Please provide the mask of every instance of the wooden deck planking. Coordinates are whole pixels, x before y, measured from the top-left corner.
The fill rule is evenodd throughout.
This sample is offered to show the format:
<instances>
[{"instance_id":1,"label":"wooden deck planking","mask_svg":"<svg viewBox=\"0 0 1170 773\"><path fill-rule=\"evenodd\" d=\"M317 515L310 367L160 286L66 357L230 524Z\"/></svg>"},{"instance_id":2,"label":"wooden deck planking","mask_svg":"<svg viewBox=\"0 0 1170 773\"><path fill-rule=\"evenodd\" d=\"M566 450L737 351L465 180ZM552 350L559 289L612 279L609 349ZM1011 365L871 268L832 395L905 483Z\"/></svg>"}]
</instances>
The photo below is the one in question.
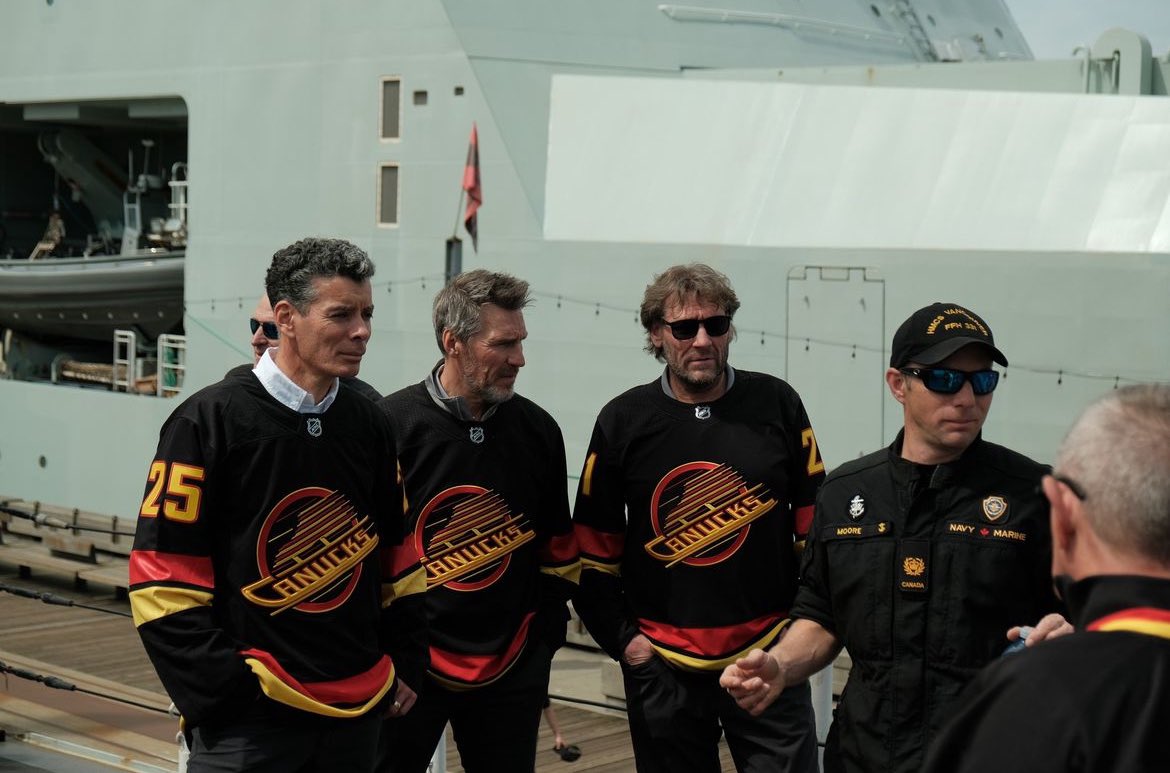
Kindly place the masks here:
<instances>
[{"instance_id":1,"label":"wooden deck planking","mask_svg":"<svg viewBox=\"0 0 1170 773\"><path fill-rule=\"evenodd\" d=\"M44 663L45 673L68 679L78 674L88 675L150 693L165 701L165 693L148 659L130 619L75 607L57 606L0 592L0 618L3 622L0 651L15 654ZM632 748L625 716L580 708L554 700L566 742L578 745L583 755L573 763L566 762L552 751L553 735L545 722L541 720L536 767L538 773L585 771L593 773L627 773L634 770ZM0 565L0 583L42 592L50 592L95 606L128 612L129 604L109 587L77 590L68 575L37 575L22 579L13 565ZM447 732L447 760L449 773L463 772L451 732ZM726 744L720 745L723 772L735 771ZM67 698L74 694L55 690ZM52 668L60 669L63 673L49 673Z\"/></svg>"}]
</instances>

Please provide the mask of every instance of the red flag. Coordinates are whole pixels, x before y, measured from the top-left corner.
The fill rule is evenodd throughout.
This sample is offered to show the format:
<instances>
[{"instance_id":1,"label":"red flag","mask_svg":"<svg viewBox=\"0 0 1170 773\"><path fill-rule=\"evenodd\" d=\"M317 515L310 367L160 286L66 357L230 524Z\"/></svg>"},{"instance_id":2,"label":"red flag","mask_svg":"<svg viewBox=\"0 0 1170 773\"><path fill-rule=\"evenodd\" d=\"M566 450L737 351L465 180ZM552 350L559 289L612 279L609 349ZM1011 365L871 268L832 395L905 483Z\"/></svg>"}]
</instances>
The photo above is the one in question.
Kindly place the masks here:
<instances>
[{"instance_id":1,"label":"red flag","mask_svg":"<svg viewBox=\"0 0 1170 773\"><path fill-rule=\"evenodd\" d=\"M477 211L482 203L482 196L479 163L477 126L473 122L462 184L463 189L467 195L467 200L464 218L465 228L472 238L473 248L477 253Z\"/></svg>"}]
</instances>

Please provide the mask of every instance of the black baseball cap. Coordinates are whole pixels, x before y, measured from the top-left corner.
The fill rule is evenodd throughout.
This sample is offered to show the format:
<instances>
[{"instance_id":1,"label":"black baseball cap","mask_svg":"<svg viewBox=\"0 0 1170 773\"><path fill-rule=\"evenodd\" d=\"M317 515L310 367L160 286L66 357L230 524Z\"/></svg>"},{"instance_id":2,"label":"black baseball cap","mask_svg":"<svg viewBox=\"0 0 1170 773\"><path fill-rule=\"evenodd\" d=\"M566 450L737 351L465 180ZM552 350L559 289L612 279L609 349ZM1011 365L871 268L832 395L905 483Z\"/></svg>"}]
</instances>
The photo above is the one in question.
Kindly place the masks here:
<instances>
[{"instance_id":1,"label":"black baseball cap","mask_svg":"<svg viewBox=\"0 0 1170 773\"><path fill-rule=\"evenodd\" d=\"M1006 367L1009 361L995 345L992 331L983 319L973 312L957 304L936 302L913 313L898 329L893 338L890 367L899 369L912 361L927 365L935 365L969 344L982 344L988 348L994 361Z\"/></svg>"}]
</instances>

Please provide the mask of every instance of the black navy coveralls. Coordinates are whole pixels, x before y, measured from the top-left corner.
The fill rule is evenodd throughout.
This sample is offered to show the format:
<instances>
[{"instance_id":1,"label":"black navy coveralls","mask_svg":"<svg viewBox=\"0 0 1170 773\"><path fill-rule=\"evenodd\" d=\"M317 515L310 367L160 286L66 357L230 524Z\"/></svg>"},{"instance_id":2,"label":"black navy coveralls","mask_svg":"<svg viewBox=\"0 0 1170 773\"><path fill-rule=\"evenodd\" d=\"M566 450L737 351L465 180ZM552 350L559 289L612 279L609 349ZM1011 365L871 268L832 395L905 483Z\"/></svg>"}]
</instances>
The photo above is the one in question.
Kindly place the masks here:
<instances>
[{"instance_id":1,"label":"black navy coveralls","mask_svg":"<svg viewBox=\"0 0 1170 773\"><path fill-rule=\"evenodd\" d=\"M916 465L901 458L902 433L891 447L838 467L821 488L802 568L802 581L791 616L813 620L837 635L854 663L827 740L824 758L825 771L919 771L927 745L946 718L959 692L981 667L998 657L1008 644L1004 633L1013 625L1032 624L1058 606L1050 580L1050 536L1045 503L1037 485L1046 468L1024 456L978 438L956 462L935 466Z\"/></svg>"}]
</instances>

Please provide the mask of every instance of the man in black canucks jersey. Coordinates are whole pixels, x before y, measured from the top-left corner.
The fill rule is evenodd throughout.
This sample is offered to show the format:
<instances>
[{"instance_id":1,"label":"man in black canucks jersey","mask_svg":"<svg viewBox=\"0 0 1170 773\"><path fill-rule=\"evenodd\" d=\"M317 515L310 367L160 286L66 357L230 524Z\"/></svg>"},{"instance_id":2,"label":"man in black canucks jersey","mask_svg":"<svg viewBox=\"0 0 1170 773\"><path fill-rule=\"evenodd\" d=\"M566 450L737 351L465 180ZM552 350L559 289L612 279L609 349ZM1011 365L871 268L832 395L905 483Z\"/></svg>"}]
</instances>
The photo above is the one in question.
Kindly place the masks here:
<instances>
[{"instance_id":1,"label":"man in black canucks jersey","mask_svg":"<svg viewBox=\"0 0 1170 773\"><path fill-rule=\"evenodd\" d=\"M1050 503L1053 543L1052 573L1076 623L1076 634L1001 660L979 674L960 699L954 715L935 740L923 769L926 773L975 773L985 771L1027 771L1031 773L1093 773L1170 770L1170 560L1170 385L1131 385L1109 392L1083 412L1060 446L1053 473L1043 479L1043 492Z\"/></svg>"},{"instance_id":2,"label":"man in black canucks jersey","mask_svg":"<svg viewBox=\"0 0 1170 773\"><path fill-rule=\"evenodd\" d=\"M739 771L816 771L817 763L814 724L807 682L757 716L748 715L718 685L721 669L754 647L770 647L785 627L797 585L797 562L824 470L814 434L800 398L790 385L770 375L733 369L728 361L733 316L741 305L726 276L703 264L668 268L647 287L639 310L649 352L666 366L660 378L620 395L603 408L596 422L578 489L574 518L582 559L581 583L575 606L593 637L622 667L631 734L638 771L715 773L720 770L717 743L722 732Z\"/></svg>"},{"instance_id":3,"label":"man in black canucks jersey","mask_svg":"<svg viewBox=\"0 0 1170 773\"><path fill-rule=\"evenodd\" d=\"M373 770L382 715L408 712L425 663L425 621L422 615L423 571L406 532L391 428L373 402L341 387L338 379L356 375L370 335L372 262L363 250L338 239L304 239L277 252L265 278L281 346L264 351L254 371L246 367L186 399L164 424L149 472L130 563L130 597L137 629L165 688L183 716L191 747L188 772Z\"/></svg>"},{"instance_id":4,"label":"man in black canucks jersey","mask_svg":"<svg viewBox=\"0 0 1170 773\"><path fill-rule=\"evenodd\" d=\"M793 608L794 624L771 652L754 651L726 669L721 683L753 714L833 661L844 645L853 667L825 744L825 771L910 773L920 769L927 744L947 717L961 688L985 665L1000 656L1023 623L1037 622L1027 646L1070 628L1059 614L1048 571L1050 539L1046 513L1036 487L1046 468L1025 456L982 439L981 433L999 377L992 364L1008 365L987 323L975 313L955 303L934 303L915 312L895 331L886 382L891 395L903 408L904 426L889 448L841 465L829 476L819 494L801 570L801 586Z\"/></svg>"},{"instance_id":5,"label":"man in black canucks jersey","mask_svg":"<svg viewBox=\"0 0 1170 773\"><path fill-rule=\"evenodd\" d=\"M579 561L568 508L564 443L558 425L546 411L514 391L516 378L525 363L523 342L527 334L522 310L529 304L528 283L511 276L479 269L456 276L434 299L433 324L442 358L423 381L392 394L379 403L395 429L413 539L426 571L426 603L430 640L429 677L420 685L417 705L407 716L386 721L379 770L397 773L424 773L445 725L450 721L464 770L474 773L533 771L541 710L546 698L551 656L566 638L567 602L576 585Z\"/></svg>"}]
</instances>

